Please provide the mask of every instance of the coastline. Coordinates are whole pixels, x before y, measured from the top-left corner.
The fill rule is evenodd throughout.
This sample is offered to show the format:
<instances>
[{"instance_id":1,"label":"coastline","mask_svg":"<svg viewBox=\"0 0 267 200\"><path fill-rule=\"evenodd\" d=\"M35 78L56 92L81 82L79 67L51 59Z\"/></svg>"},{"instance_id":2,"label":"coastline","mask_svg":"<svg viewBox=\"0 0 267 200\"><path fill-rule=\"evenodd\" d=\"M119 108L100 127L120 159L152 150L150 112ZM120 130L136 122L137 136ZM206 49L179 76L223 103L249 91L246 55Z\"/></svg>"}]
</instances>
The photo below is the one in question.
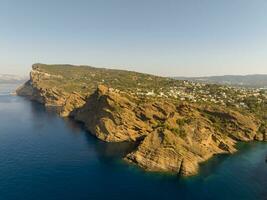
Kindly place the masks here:
<instances>
[{"instance_id":1,"label":"coastline","mask_svg":"<svg viewBox=\"0 0 267 200\"><path fill-rule=\"evenodd\" d=\"M88 131L99 139L106 142L121 142L125 141L140 142L136 149L125 156L124 160L140 167L147 171L156 172L164 172L176 174L183 176L193 176L199 173L199 164L206 162L215 155L220 154L231 154L237 151L235 145L237 141L267 140L267 137L258 133L258 122L256 118L250 114L244 115L235 111L229 110L224 110L218 107L203 107L192 104L182 103L175 107L174 103L163 101L154 101L153 99L146 103L135 101L139 99L121 91L102 85L100 85L87 96L74 92L69 93L59 90L55 87L47 87L43 85L53 77L60 78L62 77L40 72L38 66L34 66L31 75L31 79L22 86L18 88L17 94L38 102L44 105L47 109L56 111L61 117L71 117L75 120L83 123L85 127ZM210 121L209 117L213 117L221 114L226 123L233 123L238 129L234 132L231 128L229 133L231 137L225 137ZM175 127L178 121L187 135L183 136L184 133ZM167 125L161 126L161 120L167 121ZM184 121L190 117L190 121ZM197 127L197 133L193 130Z\"/></svg>"}]
</instances>

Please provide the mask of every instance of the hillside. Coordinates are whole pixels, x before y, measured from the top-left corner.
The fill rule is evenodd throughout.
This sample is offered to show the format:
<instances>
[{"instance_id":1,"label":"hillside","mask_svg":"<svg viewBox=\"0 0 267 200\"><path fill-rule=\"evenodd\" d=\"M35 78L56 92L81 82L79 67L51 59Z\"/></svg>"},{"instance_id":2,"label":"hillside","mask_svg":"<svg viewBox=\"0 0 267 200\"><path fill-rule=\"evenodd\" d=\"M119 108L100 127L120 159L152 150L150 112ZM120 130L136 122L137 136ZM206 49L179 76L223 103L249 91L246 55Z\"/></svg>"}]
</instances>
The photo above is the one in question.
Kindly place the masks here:
<instances>
[{"instance_id":1,"label":"hillside","mask_svg":"<svg viewBox=\"0 0 267 200\"><path fill-rule=\"evenodd\" d=\"M219 76L199 77L175 77L175 79L180 80L188 80L206 83L210 83L223 84L236 86L249 87L263 88L267 88L267 75L265 74L261 74L256 75L246 75L242 76L238 75L229 75Z\"/></svg>"},{"instance_id":2,"label":"hillside","mask_svg":"<svg viewBox=\"0 0 267 200\"><path fill-rule=\"evenodd\" d=\"M30 80L17 90L17 94L39 102L45 105L47 109L52 109L63 117L71 117L84 123L87 130L101 140L108 142L122 142L127 141L136 142L137 148L125 157L126 162L135 164L148 171L159 171L175 173L185 176L195 175L198 171L199 164L217 154L226 153L232 153L236 151L235 145L237 141L267 140L266 112L267 106L267 95L265 90L236 88L226 86L195 83L188 81L180 81L167 78L134 72L119 70L103 69L85 66L55 65L34 64L30 76Z\"/></svg>"}]
</instances>

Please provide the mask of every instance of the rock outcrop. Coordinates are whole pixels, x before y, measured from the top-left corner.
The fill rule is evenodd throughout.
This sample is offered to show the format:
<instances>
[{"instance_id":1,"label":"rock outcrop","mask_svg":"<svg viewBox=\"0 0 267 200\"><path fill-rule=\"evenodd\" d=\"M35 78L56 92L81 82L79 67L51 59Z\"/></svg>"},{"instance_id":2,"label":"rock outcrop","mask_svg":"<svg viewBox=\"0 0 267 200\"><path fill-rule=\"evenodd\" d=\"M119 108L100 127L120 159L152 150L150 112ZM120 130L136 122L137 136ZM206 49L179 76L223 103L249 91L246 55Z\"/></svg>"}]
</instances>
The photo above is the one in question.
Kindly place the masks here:
<instances>
[{"instance_id":1,"label":"rock outcrop","mask_svg":"<svg viewBox=\"0 0 267 200\"><path fill-rule=\"evenodd\" d=\"M50 85L46 84L46 80L50 80L51 77L56 78L62 78L59 76L55 76L39 71L37 67L33 65L33 69L30 74L30 80L26 82L23 86L19 87L16 92L18 95L26 97L30 99L38 102L45 105L47 109L53 110L59 114L60 116L65 117L69 116L72 111L84 105L85 103L85 97L76 92L69 93L61 90L56 87L56 85Z\"/></svg>"},{"instance_id":2,"label":"rock outcrop","mask_svg":"<svg viewBox=\"0 0 267 200\"><path fill-rule=\"evenodd\" d=\"M76 120L83 122L88 130L102 140L110 142L135 141L151 132L152 128L145 122L141 119L136 116L135 110L138 106L137 104L131 101L127 98L115 92L104 86L100 85L94 94L91 95L87 100L85 105L76 111L75 110L72 114Z\"/></svg>"}]
</instances>

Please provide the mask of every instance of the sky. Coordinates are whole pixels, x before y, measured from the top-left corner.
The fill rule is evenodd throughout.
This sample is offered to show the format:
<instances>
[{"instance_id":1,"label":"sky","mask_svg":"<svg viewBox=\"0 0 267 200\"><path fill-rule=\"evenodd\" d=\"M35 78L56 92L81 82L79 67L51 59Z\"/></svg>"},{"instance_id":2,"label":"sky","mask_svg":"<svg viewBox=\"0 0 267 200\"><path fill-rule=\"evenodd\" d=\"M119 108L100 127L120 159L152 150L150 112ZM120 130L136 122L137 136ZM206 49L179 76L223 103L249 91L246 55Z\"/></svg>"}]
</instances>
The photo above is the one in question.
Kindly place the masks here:
<instances>
[{"instance_id":1,"label":"sky","mask_svg":"<svg viewBox=\"0 0 267 200\"><path fill-rule=\"evenodd\" d=\"M267 74L267 0L261 0L22 0L0 0L0 73L24 75L28 74L33 63L88 65L92 66L132 70L164 76L199 76L233 74Z\"/></svg>"}]
</instances>

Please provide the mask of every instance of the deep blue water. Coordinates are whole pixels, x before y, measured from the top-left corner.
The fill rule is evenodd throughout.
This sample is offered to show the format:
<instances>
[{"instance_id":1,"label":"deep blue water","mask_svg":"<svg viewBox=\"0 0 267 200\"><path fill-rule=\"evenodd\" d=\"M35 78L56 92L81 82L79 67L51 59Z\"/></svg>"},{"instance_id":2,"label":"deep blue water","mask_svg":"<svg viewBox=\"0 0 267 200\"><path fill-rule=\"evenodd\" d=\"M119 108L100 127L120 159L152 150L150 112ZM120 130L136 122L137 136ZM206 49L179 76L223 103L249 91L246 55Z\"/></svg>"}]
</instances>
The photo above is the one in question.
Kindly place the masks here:
<instances>
[{"instance_id":1,"label":"deep blue water","mask_svg":"<svg viewBox=\"0 0 267 200\"><path fill-rule=\"evenodd\" d=\"M10 96L9 91L15 86L0 85L0 200L86 200L139 199L206 199L267 199L267 164L264 159L267 154L267 143L261 143L239 144L240 151L232 156L225 155L217 156L204 164L199 175L192 178L180 178L168 175L147 173L135 167L127 165L121 159L133 146L128 144L107 144L99 141L84 130L81 125L70 120L62 119L52 113L46 112L42 105L25 100L20 97Z\"/></svg>"}]
</instances>

